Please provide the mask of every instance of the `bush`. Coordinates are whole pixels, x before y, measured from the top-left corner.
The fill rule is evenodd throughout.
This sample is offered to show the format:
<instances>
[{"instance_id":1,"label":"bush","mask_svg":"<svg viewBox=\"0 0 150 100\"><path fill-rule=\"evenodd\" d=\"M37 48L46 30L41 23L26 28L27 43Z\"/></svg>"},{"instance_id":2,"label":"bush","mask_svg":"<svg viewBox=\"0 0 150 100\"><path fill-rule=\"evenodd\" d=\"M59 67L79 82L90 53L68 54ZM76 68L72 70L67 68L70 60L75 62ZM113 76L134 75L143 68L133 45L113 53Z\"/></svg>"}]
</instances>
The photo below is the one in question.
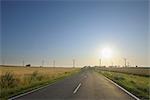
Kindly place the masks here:
<instances>
[{"instance_id":1,"label":"bush","mask_svg":"<svg viewBox=\"0 0 150 100\"><path fill-rule=\"evenodd\" d=\"M68 74L70 72L65 72L65 74Z\"/></svg>"},{"instance_id":2,"label":"bush","mask_svg":"<svg viewBox=\"0 0 150 100\"><path fill-rule=\"evenodd\" d=\"M38 71L34 71L31 75L30 79L31 77L31 81L34 80L36 80L38 76L39 72L38 74Z\"/></svg>"},{"instance_id":3,"label":"bush","mask_svg":"<svg viewBox=\"0 0 150 100\"><path fill-rule=\"evenodd\" d=\"M135 84L137 84L132 80L131 79L130 83Z\"/></svg>"},{"instance_id":4,"label":"bush","mask_svg":"<svg viewBox=\"0 0 150 100\"><path fill-rule=\"evenodd\" d=\"M31 74L29 74L24 77L23 76L23 80L22 84L25 85L29 85L35 83L44 81L49 79L48 75L37 72L39 71L35 71Z\"/></svg>"},{"instance_id":5,"label":"bush","mask_svg":"<svg viewBox=\"0 0 150 100\"><path fill-rule=\"evenodd\" d=\"M38 71L34 71L28 78L29 83L39 81L41 81L47 78L47 76L45 75L40 74Z\"/></svg>"},{"instance_id":6,"label":"bush","mask_svg":"<svg viewBox=\"0 0 150 100\"><path fill-rule=\"evenodd\" d=\"M6 72L0 76L0 87L3 88L12 88L16 86L17 86L17 85L19 81L15 76L13 73L9 72Z\"/></svg>"}]
</instances>

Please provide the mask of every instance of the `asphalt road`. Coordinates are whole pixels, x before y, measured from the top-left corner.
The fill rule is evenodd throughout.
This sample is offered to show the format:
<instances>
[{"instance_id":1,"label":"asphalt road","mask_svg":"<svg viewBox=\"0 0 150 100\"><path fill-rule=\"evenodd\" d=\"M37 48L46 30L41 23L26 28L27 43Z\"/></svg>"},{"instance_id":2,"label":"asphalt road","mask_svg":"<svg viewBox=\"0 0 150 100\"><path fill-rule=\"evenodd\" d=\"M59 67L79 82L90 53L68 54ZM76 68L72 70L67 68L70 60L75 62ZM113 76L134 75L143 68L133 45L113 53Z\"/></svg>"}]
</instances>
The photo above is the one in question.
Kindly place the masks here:
<instances>
[{"instance_id":1,"label":"asphalt road","mask_svg":"<svg viewBox=\"0 0 150 100\"><path fill-rule=\"evenodd\" d=\"M18 98L15 100L134 100L133 98L128 95L123 91L107 80L106 79L105 77L91 70L84 70L78 74L71 77L69 77L63 80L51 85L47 87L32 93L26 95Z\"/></svg>"}]
</instances>

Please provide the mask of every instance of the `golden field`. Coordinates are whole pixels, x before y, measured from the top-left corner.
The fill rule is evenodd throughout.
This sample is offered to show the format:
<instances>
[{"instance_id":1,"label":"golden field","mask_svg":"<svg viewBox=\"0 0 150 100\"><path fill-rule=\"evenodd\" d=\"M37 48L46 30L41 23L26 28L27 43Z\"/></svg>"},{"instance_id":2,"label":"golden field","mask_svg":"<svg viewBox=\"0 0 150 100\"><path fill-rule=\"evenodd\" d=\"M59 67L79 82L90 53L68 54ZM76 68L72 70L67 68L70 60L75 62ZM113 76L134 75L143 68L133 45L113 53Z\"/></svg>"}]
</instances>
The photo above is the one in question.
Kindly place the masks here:
<instances>
[{"instance_id":1,"label":"golden field","mask_svg":"<svg viewBox=\"0 0 150 100\"><path fill-rule=\"evenodd\" d=\"M6 72L11 72L16 76L20 76L18 77L28 75L33 73L33 72L37 71L42 74L47 74L45 75L53 76L65 73L66 72L70 72L78 69L76 68L69 68L57 67L53 68L55 67L29 67L15 66L4 66L6 67L2 66L0 68L0 75Z\"/></svg>"},{"instance_id":2,"label":"golden field","mask_svg":"<svg viewBox=\"0 0 150 100\"><path fill-rule=\"evenodd\" d=\"M10 97L35 89L45 85L50 84L59 80L64 79L64 78L72 75L80 71L80 69L78 68L67 68L57 67L53 68L43 67L32 67L14 66L0 66L0 89L1 87L0 95L0 99L5 100L6 100Z\"/></svg>"}]
</instances>

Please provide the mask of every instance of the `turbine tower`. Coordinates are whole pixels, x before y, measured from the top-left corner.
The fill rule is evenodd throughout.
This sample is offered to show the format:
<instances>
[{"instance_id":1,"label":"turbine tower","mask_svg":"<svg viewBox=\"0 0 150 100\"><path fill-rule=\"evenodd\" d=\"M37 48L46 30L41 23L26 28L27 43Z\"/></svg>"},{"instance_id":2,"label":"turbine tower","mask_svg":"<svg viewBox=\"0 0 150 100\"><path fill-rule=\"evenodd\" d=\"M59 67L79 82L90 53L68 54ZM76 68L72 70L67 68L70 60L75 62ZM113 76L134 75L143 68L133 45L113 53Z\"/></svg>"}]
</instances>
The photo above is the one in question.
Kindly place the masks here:
<instances>
[{"instance_id":1,"label":"turbine tower","mask_svg":"<svg viewBox=\"0 0 150 100\"><path fill-rule=\"evenodd\" d=\"M125 59L124 57L125 67L127 67L126 63L127 61L126 57Z\"/></svg>"},{"instance_id":2,"label":"turbine tower","mask_svg":"<svg viewBox=\"0 0 150 100\"><path fill-rule=\"evenodd\" d=\"M55 67L55 60L53 60L53 67Z\"/></svg>"},{"instance_id":3,"label":"turbine tower","mask_svg":"<svg viewBox=\"0 0 150 100\"><path fill-rule=\"evenodd\" d=\"M75 59L73 59L73 69L75 66Z\"/></svg>"},{"instance_id":4,"label":"turbine tower","mask_svg":"<svg viewBox=\"0 0 150 100\"><path fill-rule=\"evenodd\" d=\"M99 67L101 67L101 59L99 59Z\"/></svg>"}]
</instances>

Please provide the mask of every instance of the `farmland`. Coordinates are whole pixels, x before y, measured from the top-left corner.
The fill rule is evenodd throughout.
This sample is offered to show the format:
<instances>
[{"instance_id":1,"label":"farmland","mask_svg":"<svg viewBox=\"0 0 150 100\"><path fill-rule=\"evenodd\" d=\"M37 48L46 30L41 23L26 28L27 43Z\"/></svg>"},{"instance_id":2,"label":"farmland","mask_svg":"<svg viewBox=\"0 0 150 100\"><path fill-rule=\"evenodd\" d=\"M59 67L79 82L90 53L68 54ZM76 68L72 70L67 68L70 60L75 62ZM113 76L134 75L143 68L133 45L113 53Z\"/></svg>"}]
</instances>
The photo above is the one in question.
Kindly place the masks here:
<instances>
[{"instance_id":1,"label":"farmland","mask_svg":"<svg viewBox=\"0 0 150 100\"><path fill-rule=\"evenodd\" d=\"M53 76L64 73L65 72L69 72L75 70L75 68L69 68L57 67L53 68L55 67L43 67L45 68L39 67L29 67L15 66L7 66L5 67L0 67L0 75L5 72L13 72L15 75L20 77L25 75L33 73L35 71L37 71L43 74L47 74L51 76Z\"/></svg>"},{"instance_id":2,"label":"farmland","mask_svg":"<svg viewBox=\"0 0 150 100\"><path fill-rule=\"evenodd\" d=\"M146 67L137 67L139 68L133 67L127 67L113 68L103 68L99 67L98 69L100 70L107 71L119 72L124 73L136 75L143 76L150 76L150 68Z\"/></svg>"},{"instance_id":3,"label":"farmland","mask_svg":"<svg viewBox=\"0 0 150 100\"><path fill-rule=\"evenodd\" d=\"M19 67L12 66L2 67L1 65L0 70L0 88L1 86L0 97L2 99L6 99L11 96L26 92L37 88L42 86L45 85L49 84L64 78L78 72L80 70L77 68L60 68L62 67L54 68L49 68L31 67L25 67L17 66Z\"/></svg>"}]
</instances>

